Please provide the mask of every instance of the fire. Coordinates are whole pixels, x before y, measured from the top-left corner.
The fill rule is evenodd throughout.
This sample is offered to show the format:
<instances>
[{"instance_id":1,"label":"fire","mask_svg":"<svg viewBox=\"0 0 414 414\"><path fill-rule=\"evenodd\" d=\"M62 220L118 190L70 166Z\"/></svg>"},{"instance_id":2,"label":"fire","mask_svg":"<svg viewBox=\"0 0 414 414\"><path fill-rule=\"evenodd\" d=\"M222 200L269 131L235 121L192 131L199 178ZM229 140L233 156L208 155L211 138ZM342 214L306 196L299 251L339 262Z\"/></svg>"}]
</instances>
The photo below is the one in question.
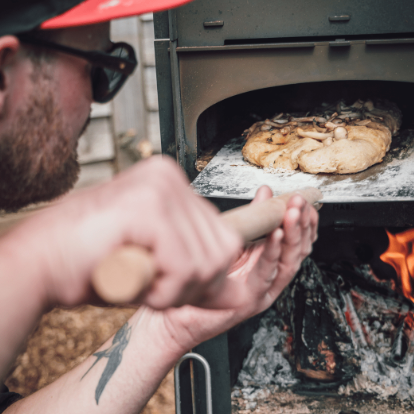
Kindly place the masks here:
<instances>
[{"instance_id":1,"label":"fire","mask_svg":"<svg viewBox=\"0 0 414 414\"><path fill-rule=\"evenodd\" d=\"M380 257L381 260L386 263L391 265L396 271L399 279L404 296L414 302L414 290L413 286L414 266L414 229L411 229L404 232L394 235L387 231L387 233L389 240L389 247Z\"/></svg>"}]
</instances>

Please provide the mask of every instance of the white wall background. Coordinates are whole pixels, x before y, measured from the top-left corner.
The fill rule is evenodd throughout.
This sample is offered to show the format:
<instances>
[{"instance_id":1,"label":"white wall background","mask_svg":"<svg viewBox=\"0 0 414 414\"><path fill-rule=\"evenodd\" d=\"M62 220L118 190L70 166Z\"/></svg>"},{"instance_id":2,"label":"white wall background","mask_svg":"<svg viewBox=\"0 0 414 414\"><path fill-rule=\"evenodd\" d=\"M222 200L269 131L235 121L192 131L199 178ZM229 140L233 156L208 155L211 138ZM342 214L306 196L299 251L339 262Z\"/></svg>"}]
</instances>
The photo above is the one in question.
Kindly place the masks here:
<instances>
[{"instance_id":1,"label":"white wall background","mask_svg":"<svg viewBox=\"0 0 414 414\"><path fill-rule=\"evenodd\" d=\"M143 155L139 152L142 147L157 153L161 152L158 105L155 65L153 17L150 13L142 16L116 20L111 23L111 37L113 42L123 41L132 44L136 52L139 64L136 70L112 102L102 105L94 104L92 110L92 118L89 128L80 140L78 150L80 162L82 166L81 175L77 187L85 187L98 182L110 179L116 172L130 165Z\"/></svg>"}]
</instances>

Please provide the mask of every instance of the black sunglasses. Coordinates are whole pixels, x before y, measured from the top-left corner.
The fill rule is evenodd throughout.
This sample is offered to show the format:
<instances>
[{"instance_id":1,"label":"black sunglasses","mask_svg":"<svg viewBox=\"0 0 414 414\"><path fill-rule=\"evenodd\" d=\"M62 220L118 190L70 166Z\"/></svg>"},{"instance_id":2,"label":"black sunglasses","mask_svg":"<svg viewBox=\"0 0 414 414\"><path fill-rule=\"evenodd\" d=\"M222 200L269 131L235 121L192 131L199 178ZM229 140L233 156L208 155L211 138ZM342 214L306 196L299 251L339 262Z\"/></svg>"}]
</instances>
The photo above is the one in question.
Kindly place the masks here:
<instances>
[{"instance_id":1,"label":"black sunglasses","mask_svg":"<svg viewBox=\"0 0 414 414\"><path fill-rule=\"evenodd\" d=\"M21 42L44 47L79 57L86 60L92 64L91 78L94 102L105 103L112 99L124 84L128 76L132 74L138 63L132 46L122 42L113 44L110 50L106 52L98 51L85 51L50 42L23 34L17 35Z\"/></svg>"}]
</instances>

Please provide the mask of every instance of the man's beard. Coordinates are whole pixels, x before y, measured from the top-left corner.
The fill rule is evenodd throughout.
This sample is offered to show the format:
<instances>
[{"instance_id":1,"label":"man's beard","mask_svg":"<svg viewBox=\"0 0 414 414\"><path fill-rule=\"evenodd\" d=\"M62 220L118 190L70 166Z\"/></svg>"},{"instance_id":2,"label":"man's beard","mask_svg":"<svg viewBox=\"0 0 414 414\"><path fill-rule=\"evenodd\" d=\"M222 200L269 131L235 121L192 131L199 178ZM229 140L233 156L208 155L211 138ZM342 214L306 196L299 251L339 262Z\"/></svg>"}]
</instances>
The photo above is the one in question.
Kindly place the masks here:
<instances>
[{"instance_id":1,"label":"man's beard","mask_svg":"<svg viewBox=\"0 0 414 414\"><path fill-rule=\"evenodd\" d=\"M28 100L27 105L18 111L10 127L0 135L0 210L15 211L30 204L51 200L67 192L76 183L79 173L79 165L77 161L76 144L73 140L72 128L65 128L63 117L54 98L52 87L50 80L43 78L40 82L35 84L35 91Z\"/></svg>"}]
</instances>

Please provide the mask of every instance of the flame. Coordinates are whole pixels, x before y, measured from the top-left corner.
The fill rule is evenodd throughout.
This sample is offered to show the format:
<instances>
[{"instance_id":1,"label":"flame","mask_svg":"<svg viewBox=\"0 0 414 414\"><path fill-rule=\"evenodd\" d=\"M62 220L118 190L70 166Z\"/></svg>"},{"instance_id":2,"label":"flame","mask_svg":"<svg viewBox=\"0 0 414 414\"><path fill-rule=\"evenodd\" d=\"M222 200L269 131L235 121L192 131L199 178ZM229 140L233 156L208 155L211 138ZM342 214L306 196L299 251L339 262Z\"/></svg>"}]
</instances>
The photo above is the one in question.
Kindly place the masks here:
<instances>
[{"instance_id":1,"label":"flame","mask_svg":"<svg viewBox=\"0 0 414 414\"><path fill-rule=\"evenodd\" d=\"M386 263L391 265L396 271L399 279L404 296L414 302L414 290L413 286L414 264L414 229L411 229L404 232L394 235L387 231L386 230L389 240L389 247L380 257L381 260Z\"/></svg>"}]
</instances>

